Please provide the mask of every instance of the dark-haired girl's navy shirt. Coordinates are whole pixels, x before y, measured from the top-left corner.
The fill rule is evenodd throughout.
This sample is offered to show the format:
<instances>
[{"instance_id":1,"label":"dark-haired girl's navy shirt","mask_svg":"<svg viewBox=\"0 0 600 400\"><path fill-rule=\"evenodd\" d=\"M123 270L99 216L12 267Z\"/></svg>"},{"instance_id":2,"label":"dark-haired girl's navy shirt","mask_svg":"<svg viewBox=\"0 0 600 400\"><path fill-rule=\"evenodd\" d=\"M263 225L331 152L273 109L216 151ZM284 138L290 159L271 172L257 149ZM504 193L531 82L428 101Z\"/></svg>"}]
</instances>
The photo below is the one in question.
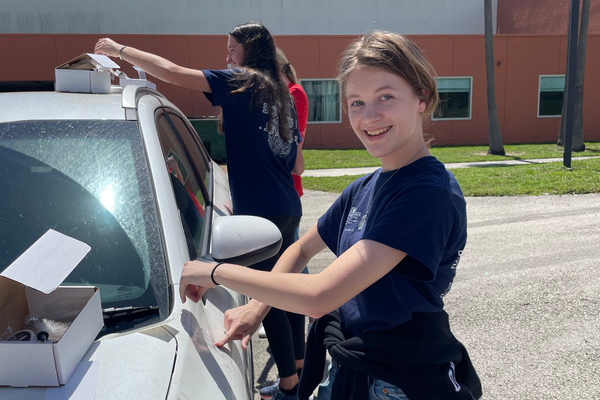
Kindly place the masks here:
<instances>
[{"instance_id":1,"label":"dark-haired girl's navy shirt","mask_svg":"<svg viewBox=\"0 0 600 400\"><path fill-rule=\"evenodd\" d=\"M435 312L443 309L443 297L450 289L460 257L466 242L466 204L456 179L435 157L425 157L398 170L386 172L379 170L357 180L347 187L326 213L318 220L318 232L329 248L338 256L343 253L360 239L369 239L402 251L408 254L393 270L342 306L339 311L345 333L349 335L358 335L367 331L393 328L409 320L413 312ZM366 222L361 222L366 215Z\"/></svg>"},{"instance_id":2,"label":"dark-haired girl's navy shirt","mask_svg":"<svg viewBox=\"0 0 600 400\"><path fill-rule=\"evenodd\" d=\"M297 126L297 118L288 118L292 133L291 140L280 139L276 117L272 128L268 131L267 124L271 115L277 115L277 109L266 103L258 107L254 106L251 97L252 93L248 90L241 93L231 93L236 88L231 85L231 79L235 73L241 73L237 70L203 70L213 93L204 93L214 106L221 106L223 114L223 128L225 135L228 174L234 214L265 216L285 215L302 216L300 198L295 190L291 173L294 167L298 143L302 142ZM295 117L295 110L292 102L291 111Z\"/></svg>"}]
</instances>

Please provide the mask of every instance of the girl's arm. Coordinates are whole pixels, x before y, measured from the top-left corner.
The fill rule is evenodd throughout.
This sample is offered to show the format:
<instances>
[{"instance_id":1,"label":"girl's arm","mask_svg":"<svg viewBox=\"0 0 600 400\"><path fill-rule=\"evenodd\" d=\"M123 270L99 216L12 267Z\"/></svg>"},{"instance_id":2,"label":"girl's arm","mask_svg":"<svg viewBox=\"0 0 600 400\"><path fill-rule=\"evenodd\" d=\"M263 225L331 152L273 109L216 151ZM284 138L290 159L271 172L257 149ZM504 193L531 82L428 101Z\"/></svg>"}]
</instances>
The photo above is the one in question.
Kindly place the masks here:
<instances>
[{"instance_id":1,"label":"girl's arm","mask_svg":"<svg viewBox=\"0 0 600 400\"><path fill-rule=\"evenodd\" d=\"M292 173L299 176L302 175L305 170L305 164L302 151L302 144L304 143L299 143L297 146L297 153L294 167L292 171Z\"/></svg>"},{"instance_id":2,"label":"girl's arm","mask_svg":"<svg viewBox=\"0 0 600 400\"><path fill-rule=\"evenodd\" d=\"M317 318L339 307L378 280L395 267L407 255L401 251L371 240L360 240L319 274L292 274L288 272L300 272L308 260L304 255L315 255L314 251L318 248L323 248L324 244L317 232L317 227L313 226L310 231L284 253L272 272L259 271L230 264L223 264L214 270L213 277L216 282L248 296L259 302L288 311ZM194 301L198 301L205 290L214 286L211 277L215 263L187 262L183 272L180 285L180 294L183 302L187 296Z\"/></svg>"},{"instance_id":3,"label":"girl's arm","mask_svg":"<svg viewBox=\"0 0 600 400\"><path fill-rule=\"evenodd\" d=\"M142 51L138 49L120 44L109 38L103 38L98 40L95 46L94 52L98 54L102 54L113 57L118 57L142 69L151 75L165 82L184 87L205 92L211 92L210 85L201 70L192 69L180 66L164 58L154 54Z\"/></svg>"},{"instance_id":4,"label":"girl's arm","mask_svg":"<svg viewBox=\"0 0 600 400\"><path fill-rule=\"evenodd\" d=\"M216 346L220 347L225 345L232 340L241 340L241 347L246 350L253 334L258 328L271 307L255 299L251 299L248 304L227 310L224 316L224 323L225 333L223 337L215 342ZM275 271L284 272L300 272L308 263L312 257L325 248L325 244L322 240L315 225L297 241L288 248L280 258L274 268ZM190 297L188 291L194 291L194 286L185 290L185 284L182 279L180 286L180 293L184 293L193 300L196 301L200 297ZM196 295L201 297L201 292ZM182 301L186 300L182 295ZM208 268L214 268L213 265Z\"/></svg>"}]
</instances>

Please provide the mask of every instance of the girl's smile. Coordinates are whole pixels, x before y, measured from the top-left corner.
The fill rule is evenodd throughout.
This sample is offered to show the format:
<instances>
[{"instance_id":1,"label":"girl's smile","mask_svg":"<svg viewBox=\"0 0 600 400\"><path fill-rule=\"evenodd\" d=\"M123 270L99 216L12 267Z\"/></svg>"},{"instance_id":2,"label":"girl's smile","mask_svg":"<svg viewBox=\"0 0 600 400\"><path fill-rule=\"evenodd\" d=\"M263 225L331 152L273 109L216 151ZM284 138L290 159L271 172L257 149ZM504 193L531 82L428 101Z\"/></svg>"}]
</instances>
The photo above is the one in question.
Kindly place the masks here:
<instances>
[{"instance_id":1,"label":"girl's smile","mask_svg":"<svg viewBox=\"0 0 600 400\"><path fill-rule=\"evenodd\" d=\"M428 154L423 138L421 113L426 109L426 103L420 99L412 86L404 79L397 75L383 70L370 68L361 68L350 73L346 86L346 97L348 114L352 128L370 154L381 159L384 170L396 169L413 161L420 156Z\"/></svg>"},{"instance_id":2,"label":"girl's smile","mask_svg":"<svg viewBox=\"0 0 600 400\"><path fill-rule=\"evenodd\" d=\"M370 136L377 136L390 130L391 128L391 126L385 128L373 131L366 131L366 133Z\"/></svg>"}]
</instances>

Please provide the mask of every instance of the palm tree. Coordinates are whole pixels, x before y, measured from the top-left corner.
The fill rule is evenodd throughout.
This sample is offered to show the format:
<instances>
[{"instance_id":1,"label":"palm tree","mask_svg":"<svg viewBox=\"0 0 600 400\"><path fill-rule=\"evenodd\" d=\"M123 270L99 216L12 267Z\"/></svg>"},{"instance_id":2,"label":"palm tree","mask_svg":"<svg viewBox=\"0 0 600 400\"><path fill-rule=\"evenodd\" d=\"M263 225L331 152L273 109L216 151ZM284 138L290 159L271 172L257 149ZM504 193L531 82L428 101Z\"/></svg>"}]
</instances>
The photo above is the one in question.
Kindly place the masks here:
<instances>
[{"instance_id":1,"label":"palm tree","mask_svg":"<svg viewBox=\"0 0 600 400\"><path fill-rule=\"evenodd\" d=\"M574 97L573 110L572 137L572 151L577 152L581 152L585 151L585 147L583 135L583 88L584 82L587 39L589 20L590 0L582 0L581 17L577 47L577 56ZM563 102L561 126L558 142L559 147L564 145L564 137L566 129L565 119L565 105Z\"/></svg>"},{"instance_id":2,"label":"palm tree","mask_svg":"<svg viewBox=\"0 0 600 400\"><path fill-rule=\"evenodd\" d=\"M501 155L505 155L505 152L499 127L495 91L495 76L494 72L495 64L493 49L493 31L492 8L492 0L485 0L484 7L485 33L485 47L486 69L487 92L488 108L488 137L489 145L488 154Z\"/></svg>"},{"instance_id":3,"label":"palm tree","mask_svg":"<svg viewBox=\"0 0 600 400\"><path fill-rule=\"evenodd\" d=\"M585 151L585 146L583 136L583 92L585 68L588 26L589 22L590 0L583 0L582 4L577 59L577 65L575 89L574 117L573 124L572 151L579 152Z\"/></svg>"}]
</instances>

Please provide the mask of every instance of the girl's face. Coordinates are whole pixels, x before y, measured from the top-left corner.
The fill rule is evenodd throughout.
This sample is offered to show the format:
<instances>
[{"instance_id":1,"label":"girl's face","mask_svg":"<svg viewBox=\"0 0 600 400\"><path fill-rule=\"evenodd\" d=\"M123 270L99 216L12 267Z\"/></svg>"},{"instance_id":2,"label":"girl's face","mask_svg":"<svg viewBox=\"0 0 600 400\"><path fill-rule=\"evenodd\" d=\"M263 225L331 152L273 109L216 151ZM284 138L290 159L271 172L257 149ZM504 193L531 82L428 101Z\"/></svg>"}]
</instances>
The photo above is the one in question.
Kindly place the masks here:
<instances>
[{"instance_id":1,"label":"girl's face","mask_svg":"<svg viewBox=\"0 0 600 400\"><path fill-rule=\"evenodd\" d=\"M425 146L423 137L421 113L425 110L426 104L417 97L413 89L403 78L383 70L368 68L361 68L350 73L346 85L346 99L349 118L353 130L370 154L381 159L383 171L399 168L415 160L414 158Z\"/></svg>"},{"instance_id":2,"label":"girl's face","mask_svg":"<svg viewBox=\"0 0 600 400\"><path fill-rule=\"evenodd\" d=\"M226 61L232 68L242 66L245 56L243 46L233 37L229 35L227 45L227 54Z\"/></svg>"}]
</instances>

